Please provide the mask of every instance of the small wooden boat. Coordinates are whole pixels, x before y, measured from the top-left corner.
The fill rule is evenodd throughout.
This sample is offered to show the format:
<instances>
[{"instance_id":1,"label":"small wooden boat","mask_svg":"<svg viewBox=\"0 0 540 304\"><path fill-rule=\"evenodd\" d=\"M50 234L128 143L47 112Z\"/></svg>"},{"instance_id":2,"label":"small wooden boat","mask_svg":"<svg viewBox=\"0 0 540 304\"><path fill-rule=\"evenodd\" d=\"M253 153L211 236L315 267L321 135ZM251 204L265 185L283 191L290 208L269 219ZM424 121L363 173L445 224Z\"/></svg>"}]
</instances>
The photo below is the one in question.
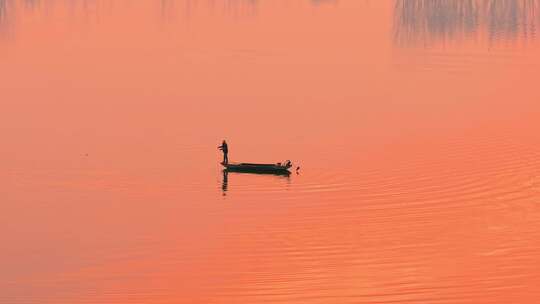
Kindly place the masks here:
<instances>
[{"instance_id":1,"label":"small wooden boat","mask_svg":"<svg viewBox=\"0 0 540 304\"><path fill-rule=\"evenodd\" d=\"M292 165L290 161L285 162L287 163L266 164L248 163L226 163L228 164L222 163L222 164L228 171L233 172L241 172L264 173L286 173L284 174L290 173L289 169Z\"/></svg>"}]
</instances>

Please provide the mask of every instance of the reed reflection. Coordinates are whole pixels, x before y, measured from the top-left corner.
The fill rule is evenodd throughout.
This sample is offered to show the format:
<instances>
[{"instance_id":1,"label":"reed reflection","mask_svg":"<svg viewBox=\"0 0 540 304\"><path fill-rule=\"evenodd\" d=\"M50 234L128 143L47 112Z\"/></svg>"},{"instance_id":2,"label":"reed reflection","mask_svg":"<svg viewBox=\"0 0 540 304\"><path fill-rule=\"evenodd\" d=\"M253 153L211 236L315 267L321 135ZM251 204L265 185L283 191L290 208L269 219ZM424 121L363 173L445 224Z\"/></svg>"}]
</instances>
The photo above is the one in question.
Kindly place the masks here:
<instances>
[{"instance_id":1,"label":"reed reflection","mask_svg":"<svg viewBox=\"0 0 540 304\"><path fill-rule=\"evenodd\" d=\"M5 31L8 27L8 19L11 8L12 3L8 0L0 0L0 33Z\"/></svg>"},{"instance_id":2,"label":"reed reflection","mask_svg":"<svg viewBox=\"0 0 540 304\"><path fill-rule=\"evenodd\" d=\"M339 0L311 0L311 3L316 6L318 5L322 5L327 4L337 5Z\"/></svg>"},{"instance_id":3,"label":"reed reflection","mask_svg":"<svg viewBox=\"0 0 540 304\"><path fill-rule=\"evenodd\" d=\"M160 0L160 10L162 18L169 21L175 19L179 16L186 18L190 18L196 15L197 11L201 9L204 10L216 11L224 14L236 17L243 16L250 16L255 14L258 0L227 0L223 1L207 0Z\"/></svg>"},{"instance_id":4,"label":"reed reflection","mask_svg":"<svg viewBox=\"0 0 540 304\"><path fill-rule=\"evenodd\" d=\"M399 46L418 45L431 45L439 43L451 42L474 38L484 38L490 42L501 40L514 41L519 39L528 40L535 38L536 29L540 24L540 16L537 12L540 8L540 0L396 0L394 7L393 36L394 43Z\"/></svg>"},{"instance_id":5,"label":"reed reflection","mask_svg":"<svg viewBox=\"0 0 540 304\"><path fill-rule=\"evenodd\" d=\"M208 12L217 13L234 18L251 17L256 15L260 5L260 0L162 0L153 2L149 1L135 3L112 0L74 0L52 1L28 0L0 0L0 31L4 30L8 27L16 27L15 15L22 15L29 11L47 11L47 18L53 18L55 14L49 13L58 10L67 9L72 18L87 18L92 15L97 21L102 13L103 8L107 8L107 13L110 14L112 9L120 11L132 10L139 6L148 12L148 5L151 6L158 20L169 22L179 20L189 20L195 17L200 13L207 18ZM326 3L337 4L339 0L303 0L310 5L316 6Z\"/></svg>"}]
</instances>

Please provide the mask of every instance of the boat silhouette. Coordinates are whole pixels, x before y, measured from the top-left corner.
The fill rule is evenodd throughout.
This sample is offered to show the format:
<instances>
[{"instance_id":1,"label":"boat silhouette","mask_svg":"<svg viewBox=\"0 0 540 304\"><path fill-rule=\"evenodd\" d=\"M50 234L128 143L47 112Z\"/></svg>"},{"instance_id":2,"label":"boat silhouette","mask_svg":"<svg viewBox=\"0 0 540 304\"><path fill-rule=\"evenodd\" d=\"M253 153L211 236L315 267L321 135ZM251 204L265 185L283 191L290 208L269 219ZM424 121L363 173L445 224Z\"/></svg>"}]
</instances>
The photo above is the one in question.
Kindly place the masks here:
<instances>
[{"instance_id":1,"label":"boat silhouette","mask_svg":"<svg viewBox=\"0 0 540 304\"><path fill-rule=\"evenodd\" d=\"M289 175L290 173L289 169L293 166L289 160L283 164L281 163L270 164L258 163L221 163L227 172L232 172L267 174Z\"/></svg>"}]
</instances>

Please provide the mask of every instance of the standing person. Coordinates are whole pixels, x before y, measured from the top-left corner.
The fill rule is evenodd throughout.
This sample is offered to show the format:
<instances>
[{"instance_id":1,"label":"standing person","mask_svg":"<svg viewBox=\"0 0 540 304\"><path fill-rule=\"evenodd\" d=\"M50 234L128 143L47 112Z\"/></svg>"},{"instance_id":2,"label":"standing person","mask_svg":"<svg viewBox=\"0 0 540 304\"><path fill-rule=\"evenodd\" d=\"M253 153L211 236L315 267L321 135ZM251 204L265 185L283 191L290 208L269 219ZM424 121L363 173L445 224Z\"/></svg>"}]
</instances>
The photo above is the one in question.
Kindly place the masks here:
<instances>
[{"instance_id":1,"label":"standing person","mask_svg":"<svg viewBox=\"0 0 540 304\"><path fill-rule=\"evenodd\" d=\"M222 145L217 148L223 151L223 156L224 156L223 160L223 164L228 164L228 146L225 140L223 140Z\"/></svg>"}]
</instances>

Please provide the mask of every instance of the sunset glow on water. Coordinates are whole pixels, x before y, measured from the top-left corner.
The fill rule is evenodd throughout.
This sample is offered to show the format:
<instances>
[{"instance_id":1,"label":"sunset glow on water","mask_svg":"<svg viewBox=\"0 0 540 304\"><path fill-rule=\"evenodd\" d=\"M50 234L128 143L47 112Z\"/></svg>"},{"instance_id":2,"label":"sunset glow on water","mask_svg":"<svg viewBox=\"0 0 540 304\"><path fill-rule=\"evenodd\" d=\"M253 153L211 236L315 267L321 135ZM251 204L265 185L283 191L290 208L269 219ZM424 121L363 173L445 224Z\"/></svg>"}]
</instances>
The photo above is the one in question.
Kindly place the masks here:
<instances>
[{"instance_id":1,"label":"sunset glow on water","mask_svg":"<svg viewBox=\"0 0 540 304\"><path fill-rule=\"evenodd\" d=\"M540 298L540 106L539 74L540 70L540 0L272 0L164 0L160 1L98 0L0 0L0 89L1 95L0 207L0 303L57 303L159 304L166 303L449 303L536 303ZM288 176L223 172L217 147L224 138L229 144L231 161L271 163L291 159L300 170Z\"/></svg>"}]
</instances>

